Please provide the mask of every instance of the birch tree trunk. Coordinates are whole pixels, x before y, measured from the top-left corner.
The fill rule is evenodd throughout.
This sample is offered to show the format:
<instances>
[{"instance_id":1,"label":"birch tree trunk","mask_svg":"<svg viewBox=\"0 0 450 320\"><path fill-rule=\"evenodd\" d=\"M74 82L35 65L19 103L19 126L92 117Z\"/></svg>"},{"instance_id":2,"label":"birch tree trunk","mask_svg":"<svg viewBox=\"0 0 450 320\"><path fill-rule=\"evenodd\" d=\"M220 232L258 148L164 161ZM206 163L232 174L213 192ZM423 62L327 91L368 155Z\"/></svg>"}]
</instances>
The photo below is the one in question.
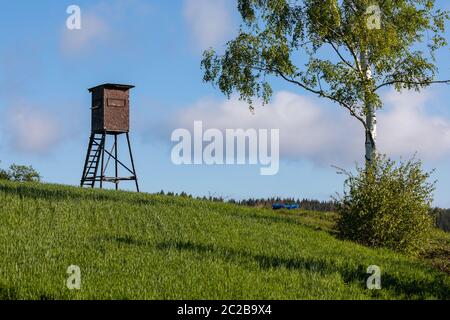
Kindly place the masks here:
<instances>
[{"instance_id":1,"label":"birch tree trunk","mask_svg":"<svg viewBox=\"0 0 450 320\"><path fill-rule=\"evenodd\" d=\"M367 162L372 162L376 153L377 126L376 111L374 107L370 102L366 101L366 112L366 126L367 126L365 134L366 134L365 141L365 157ZM361 59L361 68L366 74L367 79L370 80L372 79L372 74L370 66L367 60L367 54L362 51L360 61Z\"/></svg>"},{"instance_id":2,"label":"birch tree trunk","mask_svg":"<svg viewBox=\"0 0 450 320\"><path fill-rule=\"evenodd\" d=\"M365 153L366 151L365 157L368 162L372 162L373 159L376 154L376 141L377 135L376 116L376 112L373 107L374 106L367 106L367 113L366 118L367 128L366 132Z\"/></svg>"}]
</instances>

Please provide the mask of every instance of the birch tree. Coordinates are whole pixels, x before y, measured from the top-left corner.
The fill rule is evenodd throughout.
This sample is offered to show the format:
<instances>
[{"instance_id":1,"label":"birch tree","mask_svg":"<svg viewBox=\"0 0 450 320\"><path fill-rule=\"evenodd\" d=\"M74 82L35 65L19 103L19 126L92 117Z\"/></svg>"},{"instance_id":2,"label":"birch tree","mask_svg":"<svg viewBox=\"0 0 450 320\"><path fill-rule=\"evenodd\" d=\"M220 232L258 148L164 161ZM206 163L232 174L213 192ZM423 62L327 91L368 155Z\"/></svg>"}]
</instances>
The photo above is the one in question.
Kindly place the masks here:
<instances>
[{"instance_id":1,"label":"birch tree","mask_svg":"<svg viewBox=\"0 0 450 320\"><path fill-rule=\"evenodd\" d=\"M448 49L445 37L445 24L449 18L449 13L438 8L434 0L346 0L238 0L237 5L242 21L237 37L227 43L223 54L219 54L212 48L204 52L202 63L205 81L213 84L229 97L236 91L241 99L248 102L252 110L254 98L262 99L265 103L269 102L272 94L271 80L277 77L301 89L330 100L342 107L363 126L366 140L365 157L370 163L376 152L376 113L383 105L379 93L381 89L392 86L397 90L421 90L435 83L450 84L449 80L437 80L436 50L443 48Z\"/></svg>"}]
</instances>

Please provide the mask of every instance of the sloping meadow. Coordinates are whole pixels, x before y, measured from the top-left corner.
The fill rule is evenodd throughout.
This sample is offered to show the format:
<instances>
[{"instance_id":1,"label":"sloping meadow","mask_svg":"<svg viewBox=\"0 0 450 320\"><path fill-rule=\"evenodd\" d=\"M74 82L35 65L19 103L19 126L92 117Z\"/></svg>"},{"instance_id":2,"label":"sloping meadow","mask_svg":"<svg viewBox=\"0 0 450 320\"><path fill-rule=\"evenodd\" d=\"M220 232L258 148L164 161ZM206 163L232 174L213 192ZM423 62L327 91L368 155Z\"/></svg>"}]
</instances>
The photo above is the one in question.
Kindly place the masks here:
<instances>
[{"instance_id":1,"label":"sloping meadow","mask_svg":"<svg viewBox=\"0 0 450 320\"><path fill-rule=\"evenodd\" d=\"M371 249L349 242L337 240L331 233L315 228L312 220L305 223L300 219L266 210L178 197L99 190L89 190L65 186L0 182L0 299L374 299L450 299L450 276L417 259L410 258L384 249ZM381 267L381 290L369 290L366 285L368 277L367 268L372 265ZM79 266L81 289L68 289L68 266Z\"/></svg>"}]
</instances>

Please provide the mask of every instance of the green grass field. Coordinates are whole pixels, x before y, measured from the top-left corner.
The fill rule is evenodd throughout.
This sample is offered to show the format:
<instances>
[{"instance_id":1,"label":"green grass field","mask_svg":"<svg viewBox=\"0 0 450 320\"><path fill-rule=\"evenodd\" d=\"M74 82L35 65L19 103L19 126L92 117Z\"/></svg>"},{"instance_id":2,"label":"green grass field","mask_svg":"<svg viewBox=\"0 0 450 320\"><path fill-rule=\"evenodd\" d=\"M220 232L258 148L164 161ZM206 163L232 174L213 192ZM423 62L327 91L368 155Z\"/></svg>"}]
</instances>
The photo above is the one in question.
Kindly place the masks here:
<instances>
[{"instance_id":1,"label":"green grass field","mask_svg":"<svg viewBox=\"0 0 450 320\"><path fill-rule=\"evenodd\" d=\"M383 249L371 249L335 238L333 228L334 214L297 211L293 213L271 211L177 197L84 189L53 185L23 184L0 182L0 299L425 299L450 299L450 275L440 270L448 260L439 255L438 251L427 258L411 258ZM382 270L382 290L368 290L366 286L366 270L369 265L379 265ZM66 286L68 265L78 265L81 269L82 290L69 290ZM440 250L448 252L450 245L448 234L436 233Z\"/></svg>"}]
</instances>

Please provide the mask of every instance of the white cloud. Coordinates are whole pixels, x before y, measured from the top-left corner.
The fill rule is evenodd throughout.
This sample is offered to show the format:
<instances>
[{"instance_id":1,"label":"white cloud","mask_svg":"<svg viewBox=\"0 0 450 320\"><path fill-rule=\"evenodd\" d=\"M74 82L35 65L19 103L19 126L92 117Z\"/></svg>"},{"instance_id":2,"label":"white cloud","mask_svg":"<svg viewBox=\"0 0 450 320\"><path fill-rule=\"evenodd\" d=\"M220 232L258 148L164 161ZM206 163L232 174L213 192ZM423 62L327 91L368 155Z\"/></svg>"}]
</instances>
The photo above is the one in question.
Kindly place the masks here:
<instances>
[{"instance_id":1,"label":"white cloud","mask_svg":"<svg viewBox=\"0 0 450 320\"><path fill-rule=\"evenodd\" d=\"M93 12L85 11L81 7L81 29L77 30L70 30L65 27L62 35L61 44L62 52L67 55L76 55L85 52L91 48L97 47L99 43L106 41L110 35L110 28L103 18L99 15Z\"/></svg>"},{"instance_id":2,"label":"white cloud","mask_svg":"<svg viewBox=\"0 0 450 320\"><path fill-rule=\"evenodd\" d=\"M130 0L110 0L98 2L94 4L80 6L81 14L81 29L77 30L69 30L64 22L64 28L62 31L60 44L61 50L65 55L77 55L85 53L89 53L102 46L107 46L111 50L118 51L123 50L129 46L130 34L134 32L138 28L136 32L142 32L142 21L149 28L149 21L153 21L150 15L154 14L156 5L150 1ZM133 17L131 24L128 17ZM72 17L68 13L66 18Z\"/></svg>"},{"instance_id":3,"label":"white cloud","mask_svg":"<svg viewBox=\"0 0 450 320\"><path fill-rule=\"evenodd\" d=\"M331 110L326 107L320 107L313 99L287 92L278 92L270 104L256 107L255 114L251 114L246 103L235 98L220 103L204 100L189 108L181 110L175 118L175 123L180 127L191 128L194 120L203 120L204 126L222 129L231 128L255 128L280 129L280 149L281 159L308 159L320 164L326 165L347 163L357 159L363 148L362 129L354 120L349 118L346 113L336 108Z\"/></svg>"},{"instance_id":4,"label":"white cloud","mask_svg":"<svg viewBox=\"0 0 450 320\"><path fill-rule=\"evenodd\" d=\"M225 0L184 0L183 14L191 32L193 39L201 50L207 49L224 43L232 32L234 26L232 16L232 7L234 3L233 1Z\"/></svg>"},{"instance_id":5,"label":"white cloud","mask_svg":"<svg viewBox=\"0 0 450 320\"><path fill-rule=\"evenodd\" d=\"M411 92L407 92L400 94L393 91L385 96L385 101L390 108L385 112L381 113L379 119L379 128L380 132L379 143L380 147L384 153L398 155L408 155L417 152L419 156L429 160L438 160L450 155L450 120L442 116L430 115L427 111L432 111L433 104L431 95L426 91L421 93Z\"/></svg>"},{"instance_id":6,"label":"white cloud","mask_svg":"<svg viewBox=\"0 0 450 320\"><path fill-rule=\"evenodd\" d=\"M309 160L320 165L332 165L347 166L364 158L364 131L362 125L337 105L325 103L321 99L311 98L287 92L277 92L269 105L256 107L255 114L251 115L247 105L236 98L219 102L208 100L202 100L195 104L178 112L175 116L171 127L192 129L193 120L203 120L204 127L221 129L230 128L280 128L280 145L281 159L290 160ZM434 161L443 159L450 154L450 120L442 116L435 116L428 113L426 107L429 107L430 95L426 93L409 93L400 94L391 92L384 97L386 109L380 112L378 118L379 138L378 143L379 151L395 157L400 156L409 156L417 152L420 158Z\"/></svg>"},{"instance_id":7,"label":"white cloud","mask_svg":"<svg viewBox=\"0 0 450 320\"><path fill-rule=\"evenodd\" d=\"M61 128L56 120L51 114L33 109L29 107L19 107L17 108L11 109L7 116L7 120L8 136L9 136L12 149L20 152L31 153L44 153L50 150L59 140Z\"/></svg>"}]
</instances>

